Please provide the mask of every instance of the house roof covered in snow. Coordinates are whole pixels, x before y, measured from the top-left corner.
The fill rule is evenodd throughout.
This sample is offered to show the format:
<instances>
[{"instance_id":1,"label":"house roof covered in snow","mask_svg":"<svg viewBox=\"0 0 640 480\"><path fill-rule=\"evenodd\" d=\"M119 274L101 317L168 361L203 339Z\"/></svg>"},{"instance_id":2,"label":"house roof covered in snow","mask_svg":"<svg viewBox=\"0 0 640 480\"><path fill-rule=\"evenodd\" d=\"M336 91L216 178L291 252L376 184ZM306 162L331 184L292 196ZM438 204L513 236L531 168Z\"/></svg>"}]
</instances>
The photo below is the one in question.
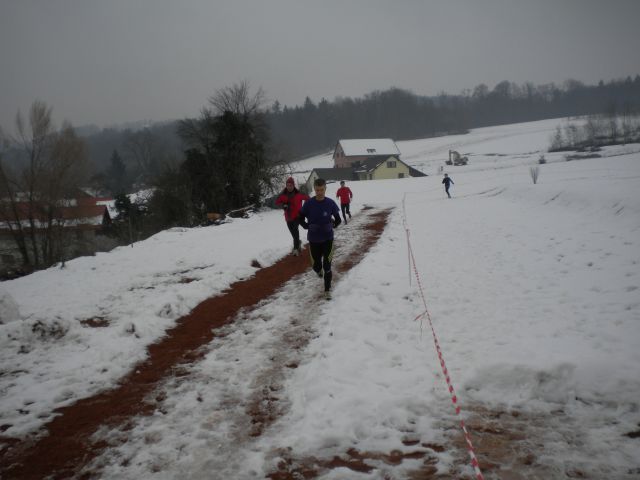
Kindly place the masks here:
<instances>
[{"instance_id":1,"label":"house roof covered in snow","mask_svg":"<svg viewBox=\"0 0 640 480\"><path fill-rule=\"evenodd\" d=\"M81 226L92 227L99 227L111 221L108 209L103 205L74 205L61 207L57 210L54 219L57 224L62 224L66 227L77 227ZM10 211L5 208L0 210L0 230L4 230L9 229L9 223L16 224L17 221L24 222L28 222L33 221L36 228L42 228L46 227L49 220L47 212L41 209L30 207L28 203L24 202L19 202L14 205L15 210ZM22 227L30 228L30 223Z\"/></svg>"},{"instance_id":2,"label":"house roof covered in snow","mask_svg":"<svg viewBox=\"0 0 640 480\"><path fill-rule=\"evenodd\" d=\"M327 180L350 180L354 179L353 170L350 166L345 168L313 168L312 173L315 172L318 177ZM311 177L310 173L309 179Z\"/></svg>"},{"instance_id":3,"label":"house roof covered in snow","mask_svg":"<svg viewBox=\"0 0 640 480\"><path fill-rule=\"evenodd\" d=\"M395 143L392 139L342 139L338 141L336 149L340 146L345 156L363 156L386 155L400 155L400 151Z\"/></svg>"}]
</instances>

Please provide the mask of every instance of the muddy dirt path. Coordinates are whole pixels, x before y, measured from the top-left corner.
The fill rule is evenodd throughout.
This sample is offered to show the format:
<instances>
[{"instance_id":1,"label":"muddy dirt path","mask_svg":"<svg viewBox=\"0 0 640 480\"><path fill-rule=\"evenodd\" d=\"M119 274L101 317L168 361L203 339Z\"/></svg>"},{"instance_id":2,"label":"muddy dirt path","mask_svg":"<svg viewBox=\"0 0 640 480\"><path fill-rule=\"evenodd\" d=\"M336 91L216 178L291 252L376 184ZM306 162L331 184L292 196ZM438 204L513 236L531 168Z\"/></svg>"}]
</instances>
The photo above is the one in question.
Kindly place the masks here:
<instances>
[{"instance_id":1,"label":"muddy dirt path","mask_svg":"<svg viewBox=\"0 0 640 480\"><path fill-rule=\"evenodd\" d=\"M139 365L114 388L57 411L59 415L47 425L41 435L22 439L0 438L0 479L101 478L101 470L115 461L124 465L128 460L127 442L136 441L128 434L141 418L148 418L154 411L167 409L167 392L181 382L187 383L199 374L194 368L210 351L212 340L225 344L227 334L243 322L249 323L260 320L260 307L271 302L289 302L291 298L278 298L278 291L291 280L310 273L306 252L303 257L287 256L272 266L258 270L255 276L232 285L227 291L202 303L176 324L160 342L149 347L148 359ZM297 367L307 345L315 337L314 321L323 302L319 288L297 298L301 304L264 353L268 359L238 392L230 391L228 404L207 412L216 424L222 418L234 425L233 435L220 444L207 467L209 474L197 478L233 478L233 455L259 438L287 411L287 398L280 393L289 371ZM548 465L545 449L550 440L564 444L568 452L580 450L580 427L566 412L558 411L546 416L494 410L467 403L462 406L485 479L529 480L543 478L605 478L571 463L560 467ZM338 469L375 478L415 480L459 478L473 480L464 438L445 398L438 423L448 441L441 444L420 442L420 432L405 431L402 451L365 451L354 447L334 457L295 457L288 451L273 452L281 461L266 476L273 480L293 480L317 478ZM338 242L333 266L337 274L347 272L363 259L384 230L390 211L369 209L350 222L349 242ZM121 445L96 440L96 432L104 430L122 433L114 436ZM437 460L444 452L451 460L449 471L443 471ZM639 478L639 468L618 478ZM634 430L627 435L636 440L640 432ZM410 461L418 468L402 467Z\"/></svg>"},{"instance_id":2,"label":"muddy dirt path","mask_svg":"<svg viewBox=\"0 0 640 480\"><path fill-rule=\"evenodd\" d=\"M133 417L152 414L157 405L149 399L160 383L179 372L183 366L197 362L205 353L204 347L213 340L219 330L234 320L238 313L252 308L271 295L293 277L309 270L308 252L304 252L302 257L287 256L271 266L258 270L253 277L236 283L220 295L204 301L178 322L161 341L149 347L147 360L135 367L131 373L121 380L116 388L98 394L56 411L59 415L45 426L39 434L25 439L4 439L0 452L0 477L4 479L68 478L76 475L107 446L102 442L93 442L91 437L100 428L107 426L111 428L125 425ZM365 211L366 220L362 228L362 238L348 259L335 264L334 268L339 274L355 266L375 243L384 229L390 211ZM249 413L254 417L252 435L256 436L276 418L277 410L258 407L264 403L258 397Z\"/></svg>"}]
</instances>

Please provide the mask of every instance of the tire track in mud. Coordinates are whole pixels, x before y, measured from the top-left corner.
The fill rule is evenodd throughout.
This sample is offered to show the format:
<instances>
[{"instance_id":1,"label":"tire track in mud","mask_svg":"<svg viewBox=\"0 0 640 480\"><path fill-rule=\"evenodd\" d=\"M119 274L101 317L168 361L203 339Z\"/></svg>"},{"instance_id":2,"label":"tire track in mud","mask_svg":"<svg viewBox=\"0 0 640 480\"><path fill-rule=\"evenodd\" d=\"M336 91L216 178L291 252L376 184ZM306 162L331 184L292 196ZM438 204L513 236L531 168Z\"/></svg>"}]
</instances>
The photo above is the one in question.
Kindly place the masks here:
<instances>
[{"instance_id":1,"label":"tire track in mud","mask_svg":"<svg viewBox=\"0 0 640 480\"><path fill-rule=\"evenodd\" d=\"M127 428L132 418L152 414L161 398L152 399L154 391L167 379L180 375L185 367L201 359L206 353L206 346L217 336L220 329L232 323L238 314L251 309L273 294L293 277L309 270L309 264L305 257L308 253L301 258L288 256L268 267L258 270L253 277L233 284L218 296L205 300L184 317L158 342L149 346L147 359L138 365L112 389L81 400L69 406L56 410L57 416L38 433L23 439L0 438L0 477L4 479L69 478L81 474L83 478L92 478L97 472L82 470L108 446L105 441L93 441L92 436L101 428L116 428L121 425ZM362 238L349 253L347 260L335 262L334 270L339 273L347 271L361 261L378 239L385 227L391 209L376 211L365 207L366 222L362 227ZM271 401L273 392L267 380L261 394L255 397L247 409L253 425L251 436L257 436L279 416L278 403ZM291 335L290 341L296 344L294 350L301 351L311 338L309 329L302 335ZM287 368L296 368L296 363L275 361L271 377ZM338 244L336 258L339 250L348 247Z\"/></svg>"}]
</instances>

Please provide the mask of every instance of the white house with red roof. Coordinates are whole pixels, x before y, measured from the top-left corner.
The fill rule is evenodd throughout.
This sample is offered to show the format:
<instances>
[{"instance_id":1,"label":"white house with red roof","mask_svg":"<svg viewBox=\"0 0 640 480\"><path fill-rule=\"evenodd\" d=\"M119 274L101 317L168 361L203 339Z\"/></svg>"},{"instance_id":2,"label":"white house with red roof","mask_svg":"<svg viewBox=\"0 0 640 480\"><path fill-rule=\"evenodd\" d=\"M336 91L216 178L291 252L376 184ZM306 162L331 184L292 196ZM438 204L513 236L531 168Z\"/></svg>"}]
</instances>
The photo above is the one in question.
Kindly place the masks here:
<instances>
[{"instance_id":1,"label":"white house with red roof","mask_svg":"<svg viewBox=\"0 0 640 480\"><path fill-rule=\"evenodd\" d=\"M357 163L361 163L376 158L382 161L391 156L395 157L399 159L400 155L400 150L392 139L342 139L337 142L333 155L334 167L339 168L350 167Z\"/></svg>"}]
</instances>

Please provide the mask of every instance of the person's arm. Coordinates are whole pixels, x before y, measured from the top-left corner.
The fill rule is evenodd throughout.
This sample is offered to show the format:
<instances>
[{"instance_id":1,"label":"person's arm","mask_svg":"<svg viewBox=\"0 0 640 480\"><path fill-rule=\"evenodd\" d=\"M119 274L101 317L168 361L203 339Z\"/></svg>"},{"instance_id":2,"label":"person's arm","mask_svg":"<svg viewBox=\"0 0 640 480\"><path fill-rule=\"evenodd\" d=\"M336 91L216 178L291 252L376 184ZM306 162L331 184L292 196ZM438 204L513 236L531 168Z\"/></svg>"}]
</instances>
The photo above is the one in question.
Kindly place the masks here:
<instances>
[{"instance_id":1,"label":"person's arm","mask_svg":"<svg viewBox=\"0 0 640 480\"><path fill-rule=\"evenodd\" d=\"M351 199L353 198L353 194L351 190L349 189L348 193L349 192L350 199Z\"/></svg>"},{"instance_id":2,"label":"person's arm","mask_svg":"<svg viewBox=\"0 0 640 480\"><path fill-rule=\"evenodd\" d=\"M308 199L309 201L309 196L305 194L301 193L298 193L296 199L296 200L299 204L300 208L299 206L300 210L304 204Z\"/></svg>"},{"instance_id":3,"label":"person's arm","mask_svg":"<svg viewBox=\"0 0 640 480\"><path fill-rule=\"evenodd\" d=\"M297 220L300 226L304 229L308 229L308 224L306 220L305 208L306 204L307 203L305 203L298 213Z\"/></svg>"},{"instance_id":4,"label":"person's arm","mask_svg":"<svg viewBox=\"0 0 640 480\"><path fill-rule=\"evenodd\" d=\"M281 208L285 209L285 211L288 207L288 200L286 196L285 195L281 195L276 199L275 204L281 206Z\"/></svg>"},{"instance_id":5,"label":"person's arm","mask_svg":"<svg viewBox=\"0 0 640 480\"><path fill-rule=\"evenodd\" d=\"M333 213L334 220L333 223L333 227L335 228L341 224L340 211L338 207L334 201L333 209L332 213Z\"/></svg>"}]
</instances>

